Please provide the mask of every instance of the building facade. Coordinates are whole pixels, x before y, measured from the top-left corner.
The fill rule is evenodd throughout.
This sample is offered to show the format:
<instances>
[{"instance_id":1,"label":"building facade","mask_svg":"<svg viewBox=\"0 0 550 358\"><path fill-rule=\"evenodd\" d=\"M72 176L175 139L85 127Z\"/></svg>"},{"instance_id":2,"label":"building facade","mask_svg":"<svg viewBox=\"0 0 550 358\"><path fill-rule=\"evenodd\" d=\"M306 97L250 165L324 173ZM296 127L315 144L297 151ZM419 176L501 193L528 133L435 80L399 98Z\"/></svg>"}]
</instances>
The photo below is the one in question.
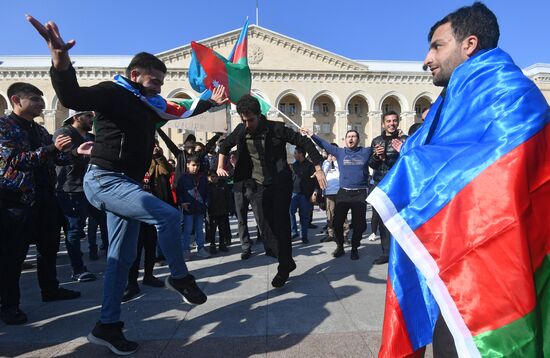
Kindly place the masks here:
<instances>
[{"instance_id":1,"label":"building facade","mask_svg":"<svg viewBox=\"0 0 550 358\"><path fill-rule=\"evenodd\" d=\"M422 62L404 61L374 61L352 60L258 26L250 25L248 37L248 57L252 75L253 92L261 96L300 126L309 127L329 141L342 145L346 130L357 129L361 135L361 145L369 145L372 138L380 134L382 113L393 110L401 114L400 127L406 132L411 125L420 120L420 113L436 99L442 89L433 86L431 72L422 70ZM46 102L46 109L41 120L51 133L60 126L68 111L57 99L50 82L49 72L50 58L46 56L0 56L0 112L11 111L6 92L11 83L21 81L33 83L43 91ZM156 54L169 67L162 94L166 98L192 98L198 94L191 89L188 80L188 68L191 57L191 46L187 45ZM112 80L116 74L122 73L133 56L73 56L72 60L81 86L89 86L99 82ZM536 64L524 69L524 73L531 78L542 91L546 99L550 102L550 64ZM200 42L225 56L229 54L239 36L240 28L233 31L215 36ZM168 127L167 131L176 144L181 145L187 134L183 130ZM271 110L268 117L274 120L285 120L277 111ZM211 136L208 132L196 133L197 139L204 142ZM231 114L231 127L240 121L233 107Z\"/></svg>"}]
</instances>

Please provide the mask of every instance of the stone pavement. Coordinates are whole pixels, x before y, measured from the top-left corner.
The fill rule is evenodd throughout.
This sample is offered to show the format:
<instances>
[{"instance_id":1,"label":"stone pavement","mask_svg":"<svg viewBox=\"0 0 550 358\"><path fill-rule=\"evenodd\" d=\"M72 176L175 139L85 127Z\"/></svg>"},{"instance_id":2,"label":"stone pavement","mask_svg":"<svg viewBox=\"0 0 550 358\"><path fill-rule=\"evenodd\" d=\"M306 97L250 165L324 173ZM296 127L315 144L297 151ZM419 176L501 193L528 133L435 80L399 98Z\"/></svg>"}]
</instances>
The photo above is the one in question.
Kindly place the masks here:
<instances>
[{"instance_id":1,"label":"stone pavement","mask_svg":"<svg viewBox=\"0 0 550 358\"><path fill-rule=\"evenodd\" d=\"M364 238L359 253L361 257L359 261L350 261L348 247L345 257L334 259L330 254L335 247L335 243L320 243L320 230L324 223L324 213L316 209L313 222L319 226L310 236L310 244L305 245L295 239L293 254L298 266L285 287L274 290L269 283L276 273L277 261L263 255L262 245L256 245L253 257L245 261L240 261L240 246L237 242L236 222L232 221L234 240L229 253L219 254L206 259L195 258L188 263L200 286L208 296L208 301L202 306L188 306L173 292L166 289L141 286L142 295L122 305L126 336L141 343L134 357L371 357L377 355L380 342L383 314L387 265L373 266L372 262L380 253L379 241L369 242ZM75 283L70 281L70 266L63 245L58 258L58 278L64 287L82 291L82 297L77 300L41 303L35 270L24 271L21 278L22 298L22 309L30 319L24 326L7 326L0 322L0 356L43 357L95 357L114 356L106 348L89 344L85 338L98 319L101 300L104 263L104 255L96 262L85 261L90 271L96 273L99 279L95 282ZM155 268L155 275L161 278L166 277L168 271L166 266ZM35 262L32 249L27 262ZM251 222L251 235L255 234L255 225ZM87 250L87 244L83 241L82 249Z\"/></svg>"}]
</instances>

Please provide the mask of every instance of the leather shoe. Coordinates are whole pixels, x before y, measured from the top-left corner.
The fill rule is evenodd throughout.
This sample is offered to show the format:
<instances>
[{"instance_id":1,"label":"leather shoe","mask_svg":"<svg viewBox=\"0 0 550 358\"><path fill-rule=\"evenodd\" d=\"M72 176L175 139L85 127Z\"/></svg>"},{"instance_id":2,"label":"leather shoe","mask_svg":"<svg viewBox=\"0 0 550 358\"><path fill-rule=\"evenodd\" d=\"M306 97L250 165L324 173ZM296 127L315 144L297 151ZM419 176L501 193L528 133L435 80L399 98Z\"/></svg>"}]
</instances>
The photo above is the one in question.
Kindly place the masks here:
<instances>
[{"instance_id":1,"label":"leather shoe","mask_svg":"<svg viewBox=\"0 0 550 358\"><path fill-rule=\"evenodd\" d=\"M42 301L44 302L48 302L62 300L66 300L73 299L77 298L81 296L80 292L67 289L60 287L59 286L56 290L42 293Z\"/></svg>"},{"instance_id":2,"label":"leather shoe","mask_svg":"<svg viewBox=\"0 0 550 358\"><path fill-rule=\"evenodd\" d=\"M16 325L23 324L27 322L27 317L25 313L18 308L16 307L11 307L6 309L5 309L0 312L0 318L5 324L10 325Z\"/></svg>"},{"instance_id":3,"label":"leather shoe","mask_svg":"<svg viewBox=\"0 0 550 358\"><path fill-rule=\"evenodd\" d=\"M374 260L373 264L378 265L384 264L389 262L388 257L388 256L383 255L381 256L375 260Z\"/></svg>"},{"instance_id":4,"label":"leather shoe","mask_svg":"<svg viewBox=\"0 0 550 358\"><path fill-rule=\"evenodd\" d=\"M358 249L356 248L352 248L350 256L351 260L358 260L359 258Z\"/></svg>"},{"instance_id":5,"label":"leather shoe","mask_svg":"<svg viewBox=\"0 0 550 358\"><path fill-rule=\"evenodd\" d=\"M246 260L250 258L252 254L251 251L252 250L246 250L241 253L241 260Z\"/></svg>"},{"instance_id":6,"label":"leather shoe","mask_svg":"<svg viewBox=\"0 0 550 358\"><path fill-rule=\"evenodd\" d=\"M345 253L343 246L339 245L338 245L336 249L332 254L332 256L336 258L339 257L343 256Z\"/></svg>"},{"instance_id":7,"label":"leather shoe","mask_svg":"<svg viewBox=\"0 0 550 358\"><path fill-rule=\"evenodd\" d=\"M296 265L293 261L290 268L289 266L288 272L287 270L279 270L273 279L271 283L273 287L278 288L284 286L289 277L290 272L294 271L296 269Z\"/></svg>"}]
</instances>

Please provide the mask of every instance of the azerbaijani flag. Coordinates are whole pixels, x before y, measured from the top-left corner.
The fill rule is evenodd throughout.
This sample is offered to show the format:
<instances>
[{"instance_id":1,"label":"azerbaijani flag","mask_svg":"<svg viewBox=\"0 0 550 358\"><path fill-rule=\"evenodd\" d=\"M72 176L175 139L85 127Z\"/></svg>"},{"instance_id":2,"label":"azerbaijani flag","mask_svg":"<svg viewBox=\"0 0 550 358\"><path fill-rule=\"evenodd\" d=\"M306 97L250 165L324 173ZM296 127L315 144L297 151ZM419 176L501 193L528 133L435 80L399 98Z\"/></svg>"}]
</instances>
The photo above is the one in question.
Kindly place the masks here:
<instances>
[{"instance_id":1,"label":"azerbaijani flag","mask_svg":"<svg viewBox=\"0 0 550 358\"><path fill-rule=\"evenodd\" d=\"M232 103L236 103L243 95L250 93L251 87L251 73L248 66L247 55L247 42L248 20L246 20L245 24L235 45L231 53L229 60L211 49L205 46L195 42L191 42L192 52L192 57L189 69L189 80L192 88L198 92L203 92L224 84L226 89L228 98Z\"/></svg>"},{"instance_id":2,"label":"azerbaijani flag","mask_svg":"<svg viewBox=\"0 0 550 358\"><path fill-rule=\"evenodd\" d=\"M432 341L435 320L440 313L451 331L459 357L550 357L550 110L544 97L532 81L528 79L505 52L498 48L479 53L455 69L445 94L434 103L424 124L402 147L399 160L385 178L367 199L376 209L392 234L384 324L379 357L399 357L412 356Z\"/></svg>"},{"instance_id":3,"label":"azerbaijani flag","mask_svg":"<svg viewBox=\"0 0 550 358\"><path fill-rule=\"evenodd\" d=\"M251 75L248 63L247 55L248 37L248 18L242 29L238 39L227 59L211 49L195 42L191 42L192 50L192 57L189 68L189 81L191 86L195 91L208 94L207 95L211 94L211 88L215 87L219 84L223 84L228 92L228 96L231 102L236 103L244 94L250 94L259 100L262 114L266 115L271 106L267 101L257 94L251 92Z\"/></svg>"}]
</instances>

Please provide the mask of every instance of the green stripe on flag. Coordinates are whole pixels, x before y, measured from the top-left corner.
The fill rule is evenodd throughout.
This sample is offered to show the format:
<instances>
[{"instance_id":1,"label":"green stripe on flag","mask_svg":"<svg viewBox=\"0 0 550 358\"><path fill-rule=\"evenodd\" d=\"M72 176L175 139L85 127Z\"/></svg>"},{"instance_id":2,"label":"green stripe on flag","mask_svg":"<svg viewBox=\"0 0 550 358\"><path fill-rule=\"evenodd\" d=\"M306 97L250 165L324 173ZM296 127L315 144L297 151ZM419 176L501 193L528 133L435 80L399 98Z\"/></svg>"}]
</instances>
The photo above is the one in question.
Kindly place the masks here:
<instances>
[{"instance_id":1,"label":"green stripe on flag","mask_svg":"<svg viewBox=\"0 0 550 358\"><path fill-rule=\"evenodd\" d=\"M534 310L525 316L513 322L495 330L483 333L473 337L482 357L550 357L550 254L544 260L541 266L535 273L535 282L537 293L537 305Z\"/></svg>"}]
</instances>

